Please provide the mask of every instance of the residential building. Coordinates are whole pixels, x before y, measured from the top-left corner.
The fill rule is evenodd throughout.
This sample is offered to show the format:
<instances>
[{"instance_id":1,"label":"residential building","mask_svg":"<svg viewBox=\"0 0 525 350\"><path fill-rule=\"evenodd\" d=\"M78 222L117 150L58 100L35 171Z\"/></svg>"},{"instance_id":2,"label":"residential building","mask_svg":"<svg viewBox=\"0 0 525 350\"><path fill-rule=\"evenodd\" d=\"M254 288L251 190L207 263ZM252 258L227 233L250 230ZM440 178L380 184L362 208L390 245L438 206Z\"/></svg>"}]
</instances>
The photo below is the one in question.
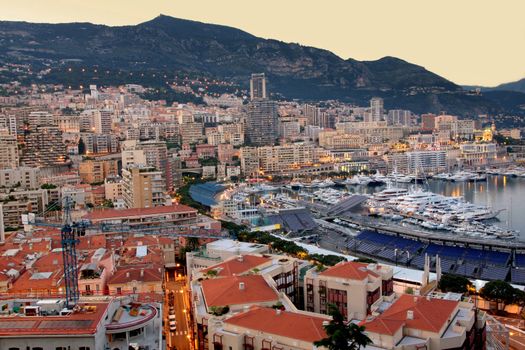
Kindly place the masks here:
<instances>
[{"instance_id":1,"label":"residential building","mask_svg":"<svg viewBox=\"0 0 525 350\"><path fill-rule=\"evenodd\" d=\"M261 100L257 99L250 102L247 108L248 109L245 128L245 133L247 141L254 146L261 146L274 145L276 139L278 135L278 123L277 102L265 99Z\"/></svg>"},{"instance_id":2,"label":"residential building","mask_svg":"<svg viewBox=\"0 0 525 350\"><path fill-rule=\"evenodd\" d=\"M19 162L18 150L18 146L16 138L16 134L10 134L7 129L0 129L0 169L7 169L18 168Z\"/></svg>"},{"instance_id":3,"label":"residential building","mask_svg":"<svg viewBox=\"0 0 525 350\"><path fill-rule=\"evenodd\" d=\"M62 140L62 132L56 127L36 127L36 130L32 131L24 137L24 146L22 154L20 158L20 163L25 166L34 167L48 167L67 164L66 153L66 148Z\"/></svg>"},{"instance_id":4,"label":"residential building","mask_svg":"<svg viewBox=\"0 0 525 350\"><path fill-rule=\"evenodd\" d=\"M112 177L118 175L118 160L86 160L82 161L79 165L79 174L82 182L90 184L93 183L100 183L104 182L107 177Z\"/></svg>"},{"instance_id":5,"label":"residential building","mask_svg":"<svg viewBox=\"0 0 525 350\"><path fill-rule=\"evenodd\" d=\"M258 100L267 99L266 79L264 73L254 73L251 75L250 84L250 98L253 102L253 100Z\"/></svg>"},{"instance_id":6,"label":"residential building","mask_svg":"<svg viewBox=\"0 0 525 350\"><path fill-rule=\"evenodd\" d=\"M461 296L450 293L439 298L428 296L401 295L391 306L387 304L387 309L379 312L377 316L370 317L361 323L365 328L367 336L372 340L374 349L479 349L485 348L485 318L484 313L476 310L473 303L461 301Z\"/></svg>"},{"instance_id":7,"label":"residential building","mask_svg":"<svg viewBox=\"0 0 525 350\"><path fill-rule=\"evenodd\" d=\"M436 121L436 115L432 114L422 114L421 117L421 129L425 131L432 131L436 128L436 124L435 119Z\"/></svg>"},{"instance_id":8,"label":"residential building","mask_svg":"<svg viewBox=\"0 0 525 350\"><path fill-rule=\"evenodd\" d=\"M305 308L308 311L326 314L328 310L328 304L333 304L337 307L347 320L364 320L385 297L390 298L393 294L393 269L384 265L369 264L345 261L324 270L313 268L307 271L304 278L305 282L304 294Z\"/></svg>"},{"instance_id":9,"label":"residential building","mask_svg":"<svg viewBox=\"0 0 525 350\"><path fill-rule=\"evenodd\" d=\"M329 320L327 316L297 311L293 312L265 307L252 307L230 317L219 323L209 323L207 328L209 343L213 344L213 349L281 349L310 350L316 347L312 343L327 337L324 327Z\"/></svg>"},{"instance_id":10,"label":"residential building","mask_svg":"<svg viewBox=\"0 0 525 350\"><path fill-rule=\"evenodd\" d=\"M0 188L5 187L27 189L35 189L39 187L39 173L40 173L38 168L24 167L17 168L5 169L0 169Z\"/></svg>"},{"instance_id":11,"label":"residential building","mask_svg":"<svg viewBox=\"0 0 525 350\"><path fill-rule=\"evenodd\" d=\"M123 186L123 197L127 208L146 208L166 205L166 198L164 193L165 189L165 182L161 171L154 170L154 168L146 166L132 166L122 170Z\"/></svg>"}]
</instances>

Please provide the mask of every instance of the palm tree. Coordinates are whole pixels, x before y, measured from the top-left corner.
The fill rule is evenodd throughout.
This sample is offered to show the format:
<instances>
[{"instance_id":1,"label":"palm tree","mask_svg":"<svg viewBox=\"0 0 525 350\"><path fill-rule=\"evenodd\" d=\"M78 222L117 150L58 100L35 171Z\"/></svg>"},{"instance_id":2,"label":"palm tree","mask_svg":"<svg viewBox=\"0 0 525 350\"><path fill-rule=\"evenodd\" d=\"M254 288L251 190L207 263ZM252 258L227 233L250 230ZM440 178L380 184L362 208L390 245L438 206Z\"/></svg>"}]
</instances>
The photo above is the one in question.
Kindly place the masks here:
<instances>
[{"instance_id":1,"label":"palm tree","mask_svg":"<svg viewBox=\"0 0 525 350\"><path fill-rule=\"evenodd\" d=\"M364 327L353 323L346 323L344 317L336 306L332 304L328 304L329 312L333 319L326 325L324 327L327 334L327 337L318 341L314 342L314 345L320 347L325 347L331 350L357 350L373 342L364 333Z\"/></svg>"}]
</instances>

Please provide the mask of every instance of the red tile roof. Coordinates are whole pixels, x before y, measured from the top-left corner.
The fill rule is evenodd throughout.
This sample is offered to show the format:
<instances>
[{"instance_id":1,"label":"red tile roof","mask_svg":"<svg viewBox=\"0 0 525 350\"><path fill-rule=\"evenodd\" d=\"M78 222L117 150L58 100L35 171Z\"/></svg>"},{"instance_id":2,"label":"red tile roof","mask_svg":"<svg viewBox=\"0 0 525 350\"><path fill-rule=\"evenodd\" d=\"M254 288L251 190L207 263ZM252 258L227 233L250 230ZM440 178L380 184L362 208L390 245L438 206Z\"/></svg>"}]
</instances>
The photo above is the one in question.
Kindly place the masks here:
<instances>
[{"instance_id":1,"label":"red tile roof","mask_svg":"<svg viewBox=\"0 0 525 350\"><path fill-rule=\"evenodd\" d=\"M115 209L96 210L89 213L83 218L95 221L99 221L107 219L125 218L136 217L152 216L164 214L181 213L193 213L198 211L191 207L184 205L171 205L169 206L163 206L148 208Z\"/></svg>"},{"instance_id":2,"label":"red tile roof","mask_svg":"<svg viewBox=\"0 0 525 350\"><path fill-rule=\"evenodd\" d=\"M208 307L217 306L251 304L261 302L265 302L278 301L278 295L267 283L263 277L259 275L248 275L246 276L235 276L203 280L201 285L205 300ZM244 290L240 289L240 282L244 283Z\"/></svg>"},{"instance_id":3,"label":"red tile roof","mask_svg":"<svg viewBox=\"0 0 525 350\"><path fill-rule=\"evenodd\" d=\"M320 273L320 275L325 276L344 278L348 279L357 280L363 280L369 276L380 277L377 273L367 269L368 264L364 263L354 262L341 262L330 268Z\"/></svg>"},{"instance_id":4,"label":"red tile roof","mask_svg":"<svg viewBox=\"0 0 525 350\"><path fill-rule=\"evenodd\" d=\"M119 268L114 274L108 281L108 285L111 284L124 284L128 282L134 281L151 282L157 282L162 283L163 279L162 270L160 272L158 267L156 266L154 267L147 267L141 268L135 267ZM142 272L143 275L141 277L141 270Z\"/></svg>"},{"instance_id":5,"label":"red tile roof","mask_svg":"<svg viewBox=\"0 0 525 350\"><path fill-rule=\"evenodd\" d=\"M285 311L278 314L276 310L268 308L255 307L246 312L240 313L224 321L225 323L265 333L313 343L315 341L322 339L326 337L326 333L323 326L323 322L329 319L318 316L313 316Z\"/></svg>"},{"instance_id":6,"label":"red tile roof","mask_svg":"<svg viewBox=\"0 0 525 350\"><path fill-rule=\"evenodd\" d=\"M211 270L215 270L218 271L217 277L218 276L222 277L227 276L240 275L271 261L271 259L265 257L253 255L246 255L239 257L235 257L226 261L202 270L203 274Z\"/></svg>"},{"instance_id":7,"label":"red tile roof","mask_svg":"<svg viewBox=\"0 0 525 350\"><path fill-rule=\"evenodd\" d=\"M457 301L440 299L432 299L428 300L424 297L408 295L402 295L391 307L371 321L362 323L368 331L376 333L393 335L400 327L405 326L409 328L433 332L439 332L452 318L455 311L459 304ZM413 311L413 319L407 319L407 311Z\"/></svg>"},{"instance_id":8,"label":"red tile roof","mask_svg":"<svg viewBox=\"0 0 525 350\"><path fill-rule=\"evenodd\" d=\"M97 331L97 327L105 314L109 304L107 303L91 303L89 304L78 304L82 307L89 306L96 306L95 310L90 312L84 311L76 312L70 315L64 316L33 316L29 317L23 316L0 317L0 336L10 336L14 334L18 336L55 335L80 335L93 334Z\"/></svg>"},{"instance_id":9,"label":"red tile roof","mask_svg":"<svg viewBox=\"0 0 525 350\"><path fill-rule=\"evenodd\" d=\"M42 293L46 293L46 292L51 294L56 293L59 289L64 287L63 268L60 266L53 270L48 270L47 272L51 272L50 278L43 278L39 279L31 278L38 272L31 271L27 271L22 274L13 284L9 291L11 293L30 293L35 292ZM41 271L37 273L39 274L45 273L46 271Z\"/></svg>"}]
</instances>

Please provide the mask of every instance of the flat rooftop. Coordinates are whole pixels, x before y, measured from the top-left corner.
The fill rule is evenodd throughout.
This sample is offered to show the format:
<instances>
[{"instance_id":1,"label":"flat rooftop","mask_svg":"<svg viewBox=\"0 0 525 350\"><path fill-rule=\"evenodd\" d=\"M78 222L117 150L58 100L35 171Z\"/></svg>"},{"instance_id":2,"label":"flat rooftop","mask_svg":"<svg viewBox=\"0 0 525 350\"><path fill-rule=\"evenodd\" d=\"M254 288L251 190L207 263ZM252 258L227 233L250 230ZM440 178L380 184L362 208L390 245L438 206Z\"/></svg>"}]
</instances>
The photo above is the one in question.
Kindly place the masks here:
<instances>
[{"instance_id":1,"label":"flat rooftop","mask_svg":"<svg viewBox=\"0 0 525 350\"><path fill-rule=\"evenodd\" d=\"M109 303L105 302L99 302L95 303L82 303L78 304L78 311L74 311L67 315L61 316L25 316L23 313L23 306L19 305L11 305L10 314L0 316L0 337L31 335L89 335L95 333L98 325L106 313ZM41 302L30 306L41 306L46 303Z\"/></svg>"}]
</instances>

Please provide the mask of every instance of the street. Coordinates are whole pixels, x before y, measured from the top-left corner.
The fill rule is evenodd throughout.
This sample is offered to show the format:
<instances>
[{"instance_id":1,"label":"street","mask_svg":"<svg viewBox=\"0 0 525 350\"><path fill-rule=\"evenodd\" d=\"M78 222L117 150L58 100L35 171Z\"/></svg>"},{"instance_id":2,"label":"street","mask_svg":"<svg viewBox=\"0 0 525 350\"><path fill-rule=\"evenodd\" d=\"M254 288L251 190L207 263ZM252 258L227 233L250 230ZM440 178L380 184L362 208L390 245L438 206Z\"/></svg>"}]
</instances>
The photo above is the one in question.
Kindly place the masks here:
<instances>
[{"instance_id":1,"label":"street","mask_svg":"<svg viewBox=\"0 0 525 350\"><path fill-rule=\"evenodd\" d=\"M165 326L167 349L187 350L191 350L190 332L189 315L189 304L187 298L187 289L184 280L184 276L176 278L173 272L166 271L166 276L165 307ZM172 299L176 318L177 326L175 331L170 331L168 319L170 304L170 299Z\"/></svg>"}]
</instances>

